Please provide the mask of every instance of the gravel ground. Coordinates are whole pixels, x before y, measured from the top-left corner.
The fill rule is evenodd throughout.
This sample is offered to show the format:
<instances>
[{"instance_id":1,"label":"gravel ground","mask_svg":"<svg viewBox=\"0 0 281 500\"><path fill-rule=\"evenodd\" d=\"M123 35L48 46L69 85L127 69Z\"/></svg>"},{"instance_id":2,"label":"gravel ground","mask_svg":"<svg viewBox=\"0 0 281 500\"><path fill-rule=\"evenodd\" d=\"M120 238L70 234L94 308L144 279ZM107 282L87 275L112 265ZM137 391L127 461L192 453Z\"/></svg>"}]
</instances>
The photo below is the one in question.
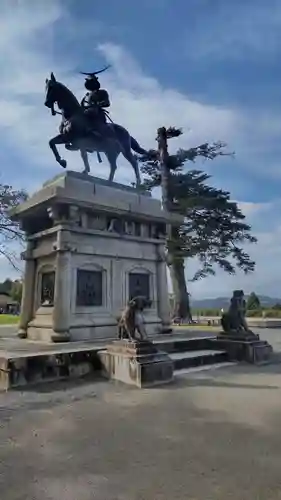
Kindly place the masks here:
<instances>
[{"instance_id":1,"label":"gravel ground","mask_svg":"<svg viewBox=\"0 0 281 500\"><path fill-rule=\"evenodd\" d=\"M22 392L15 391L0 395L0 499L7 500L185 500L248 500L255 499L266 500L281 499L281 435L280 431L281 413L281 363L257 368L243 365L193 374L179 378L171 385L155 389L141 390L103 381L81 381L74 384L62 383ZM278 331L273 334L275 346L279 345Z\"/></svg>"}]
</instances>

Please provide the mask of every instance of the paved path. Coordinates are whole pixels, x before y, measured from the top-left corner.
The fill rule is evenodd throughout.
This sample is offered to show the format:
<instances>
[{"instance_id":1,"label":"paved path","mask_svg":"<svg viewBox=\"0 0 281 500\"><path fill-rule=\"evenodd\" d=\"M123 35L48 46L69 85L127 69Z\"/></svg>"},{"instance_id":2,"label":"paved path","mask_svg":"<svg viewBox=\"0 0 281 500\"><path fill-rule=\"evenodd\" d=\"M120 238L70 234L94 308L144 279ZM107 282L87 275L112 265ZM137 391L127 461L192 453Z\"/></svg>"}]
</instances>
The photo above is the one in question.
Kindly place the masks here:
<instances>
[{"instance_id":1,"label":"paved path","mask_svg":"<svg viewBox=\"0 0 281 500\"><path fill-rule=\"evenodd\" d=\"M66 383L23 392L15 391L0 395L0 495L3 500L223 500L281 500L281 435L280 431L281 411L281 364L258 368L245 365L194 374L177 379L171 386L142 390L108 382ZM260 332L281 351L281 331L264 331Z\"/></svg>"},{"instance_id":2,"label":"paved path","mask_svg":"<svg viewBox=\"0 0 281 500\"><path fill-rule=\"evenodd\" d=\"M235 367L231 369L194 375L177 380L172 386L149 390L139 390L104 382L71 386L61 384L54 393L47 389L41 392L14 392L0 396L0 484L1 498L8 500L168 500L172 499L215 500L249 500L253 499L270 500L281 498L281 479L280 475L281 445L280 423L281 415L281 365L265 368Z\"/></svg>"},{"instance_id":3,"label":"paved path","mask_svg":"<svg viewBox=\"0 0 281 500\"><path fill-rule=\"evenodd\" d=\"M17 332L17 326L15 325L0 325L0 338L7 336L16 336Z\"/></svg>"}]
</instances>

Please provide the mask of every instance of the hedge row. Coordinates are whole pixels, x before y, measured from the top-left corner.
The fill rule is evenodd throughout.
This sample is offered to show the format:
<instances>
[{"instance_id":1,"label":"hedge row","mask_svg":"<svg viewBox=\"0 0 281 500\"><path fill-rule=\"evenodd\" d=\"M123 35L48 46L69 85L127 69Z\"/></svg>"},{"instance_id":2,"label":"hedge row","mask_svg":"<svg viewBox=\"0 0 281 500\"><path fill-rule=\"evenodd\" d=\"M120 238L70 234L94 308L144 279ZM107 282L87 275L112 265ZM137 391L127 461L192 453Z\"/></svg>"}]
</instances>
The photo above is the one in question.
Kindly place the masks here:
<instances>
[{"instance_id":1,"label":"hedge row","mask_svg":"<svg viewBox=\"0 0 281 500\"><path fill-rule=\"evenodd\" d=\"M257 310L251 310L247 311L247 317L255 317L276 318L281 318L281 310L275 309L259 309ZM219 309L201 309L199 310L193 309L192 312L194 319L196 319L196 316L208 316L210 317L221 316L221 310Z\"/></svg>"}]
</instances>

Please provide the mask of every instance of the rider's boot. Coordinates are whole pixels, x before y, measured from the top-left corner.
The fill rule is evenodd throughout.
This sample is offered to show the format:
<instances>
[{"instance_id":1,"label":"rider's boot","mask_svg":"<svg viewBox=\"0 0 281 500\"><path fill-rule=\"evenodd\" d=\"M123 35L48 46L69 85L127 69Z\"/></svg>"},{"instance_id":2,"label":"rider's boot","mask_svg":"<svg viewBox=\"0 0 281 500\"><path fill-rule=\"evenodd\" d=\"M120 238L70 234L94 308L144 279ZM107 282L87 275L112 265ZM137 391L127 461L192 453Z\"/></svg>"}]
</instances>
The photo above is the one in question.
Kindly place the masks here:
<instances>
[{"instance_id":1,"label":"rider's boot","mask_svg":"<svg viewBox=\"0 0 281 500\"><path fill-rule=\"evenodd\" d=\"M65 149L69 150L70 151L76 151L80 148L78 148L72 144L71 143L67 143L66 145L65 143Z\"/></svg>"}]
</instances>

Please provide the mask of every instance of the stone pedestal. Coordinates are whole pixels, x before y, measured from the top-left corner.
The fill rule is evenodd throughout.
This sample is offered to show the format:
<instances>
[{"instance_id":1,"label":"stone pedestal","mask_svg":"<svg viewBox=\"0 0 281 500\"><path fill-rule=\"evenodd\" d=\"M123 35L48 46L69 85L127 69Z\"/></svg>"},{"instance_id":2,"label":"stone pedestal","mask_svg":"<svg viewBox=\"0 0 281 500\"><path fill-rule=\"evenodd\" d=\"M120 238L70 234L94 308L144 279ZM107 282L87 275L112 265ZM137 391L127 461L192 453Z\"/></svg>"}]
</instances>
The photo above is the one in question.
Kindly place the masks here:
<instances>
[{"instance_id":1,"label":"stone pedestal","mask_svg":"<svg viewBox=\"0 0 281 500\"><path fill-rule=\"evenodd\" d=\"M52 340L55 342L61 342L70 340L69 325L70 327L70 312L71 290L71 252L67 249L58 251L56 255L56 276L54 292L54 304L52 316L54 333L52 335Z\"/></svg>"},{"instance_id":2,"label":"stone pedestal","mask_svg":"<svg viewBox=\"0 0 281 500\"><path fill-rule=\"evenodd\" d=\"M26 338L27 336L28 325L32 318L33 314L33 299L35 280L35 262L33 258L33 242L29 241L27 245L27 249L22 256L26 262L25 267L25 271L23 283L23 288L21 304L21 313L19 323L19 330L18 334L20 338Z\"/></svg>"},{"instance_id":3,"label":"stone pedestal","mask_svg":"<svg viewBox=\"0 0 281 500\"><path fill-rule=\"evenodd\" d=\"M117 380L127 384L134 385L141 388L154 386L170 382L173 378L173 362L166 353L159 351L150 341L139 341L133 342L125 340L120 340L113 342L107 346L107 349L98 353L102 366L102 373L107 378Z\"/></svg>"},{"instance_id":4,"label":"stone pedestal","mask_svg":"<svg viewBox=\"0 0 281 500\"><path fill-rule=\"evenodd\" d=\"M152 306L143 312L148 336L153 336L167 329L170 323L166 267L164 259L165 242L168 224L179 224L179 216L163 211L160 201L131 187L68 171L47 182L41 189L20 206L13 210L12 217L21 222L23 229L26 233L29 247L26 263L23 298L20 322L20 335L33 340L57 342L116 338L116 329L118 318L129 299L137 295L144 295L151 300Z\"/></svg>"},{"instance_id":5,"label":"stone pedestal","mask_svg":"<svg viewBox=\"0 0 281 500\"><path fill-rule=\"evenodd\" d=\"M244 361L256 365L269 363L273 352L272 346L266 341L260 340L259 336L255 334L243 335L228 334L222 333L217 338L215 342L218 348L223 349L228 353L229 360Z\"/></svg>"}]
</instances>

